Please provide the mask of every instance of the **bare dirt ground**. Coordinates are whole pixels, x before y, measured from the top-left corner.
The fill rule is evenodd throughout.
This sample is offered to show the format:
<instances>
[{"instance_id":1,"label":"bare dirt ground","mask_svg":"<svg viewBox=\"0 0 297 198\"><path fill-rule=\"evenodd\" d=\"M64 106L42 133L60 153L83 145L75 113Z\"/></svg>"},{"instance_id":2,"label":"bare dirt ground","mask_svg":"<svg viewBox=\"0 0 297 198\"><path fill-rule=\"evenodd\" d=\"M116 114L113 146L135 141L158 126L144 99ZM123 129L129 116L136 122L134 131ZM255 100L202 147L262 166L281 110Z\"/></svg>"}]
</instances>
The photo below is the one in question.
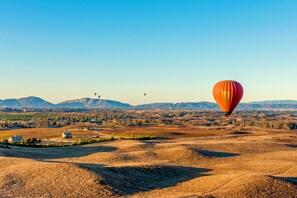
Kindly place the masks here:
<instances>
[{"instance_id":1,"label":"bare dirt ground","mask_svg":"<svg viewBox=\"0 0 297 198\"><path fill-rule=\"evenodd\" d=\"M118 133L137 133L154 135L163 137L156 140L142 141L129 140L108 142L83 146L60 148L0 148L0 197L262 197L297 197L297 131L271 131L256 129L243 131L246 133L232 133L227 130L215 129L211 130L200 128L157 128L141 128L117 130Z\"/></svg>"}]
</instances>

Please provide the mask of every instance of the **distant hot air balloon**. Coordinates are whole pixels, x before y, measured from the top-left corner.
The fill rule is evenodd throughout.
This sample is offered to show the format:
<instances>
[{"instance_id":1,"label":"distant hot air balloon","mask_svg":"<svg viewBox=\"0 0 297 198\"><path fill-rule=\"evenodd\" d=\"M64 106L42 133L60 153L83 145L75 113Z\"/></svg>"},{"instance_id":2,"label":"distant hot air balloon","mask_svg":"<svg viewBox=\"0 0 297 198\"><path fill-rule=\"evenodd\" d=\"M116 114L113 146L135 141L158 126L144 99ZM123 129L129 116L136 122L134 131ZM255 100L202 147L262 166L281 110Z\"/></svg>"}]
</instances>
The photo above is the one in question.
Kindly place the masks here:
<instances>
[{"instance_id":1,"label":"distant hot air balloon","mask_svg":"<svg viewBox=\"0 0 297 198\"><path fill-rule=\"evenodd\" d=\"M144 96L148 95L146 94L148 93L144 93Z\"/></svg>"},{"instance_id":2,"label":"distant hot air balloon","mask_svg":"<svg viewBox=\"0 0 297 198\"><path fill-rule=\"evenodd\" d=\"M94 96L97 96L97 93L95 91Z\"/></svg>"},{"instance_id":3,"label":"distant hot air balloon","mask_svg":"<svg viewBox=\"0 0 297 198\"><path fill-rule=\"evenodd\" d=\"M100 97L102 96L98 95L98 99L102 98Z\"/></svg>"},{"instance_id":4,"label":"distant hot air balloon","mask_svg":"<svg viewBox=\"0 0 297 198\"><path fill-rule=\"evenodd\" d=\"M242 99L244 91L243 88L240 83L237 82L232 80L225 80L217 83L215 85L213 89L213 96L216 101L221 109L225 114L226 116L230 115Z\"/></svg>"}]
</instances>

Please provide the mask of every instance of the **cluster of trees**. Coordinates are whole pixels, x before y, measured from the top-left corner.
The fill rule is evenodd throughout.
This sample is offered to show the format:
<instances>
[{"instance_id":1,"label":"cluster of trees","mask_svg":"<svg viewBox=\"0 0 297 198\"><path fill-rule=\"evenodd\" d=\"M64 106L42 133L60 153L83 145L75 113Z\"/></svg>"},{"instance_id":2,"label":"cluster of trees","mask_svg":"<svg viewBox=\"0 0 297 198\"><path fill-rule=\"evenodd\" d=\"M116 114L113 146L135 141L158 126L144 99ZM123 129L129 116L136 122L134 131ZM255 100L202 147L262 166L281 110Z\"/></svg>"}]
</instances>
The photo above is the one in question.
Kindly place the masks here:
<instances>
[{"instance_id":1,"label":"cluster of trees","mask_svg":"<svg viewBox=\"0 0 297 198\"><path fill-rule=\"evenodd\" d=\"M297 123L284 120L279 120L271 121L267 120L263 121L253 120L249 120L251 121L244 121L242 125L243 126L254 126L262 128L273 129L281 129L292 130L297 129Z\"/></svg>"},{"instance_id":2,"label":"cluster of trees","mask_svg":"<svg viewBox=\"0 0 297 198\"><path fill-rule=\"evenodd\" d=\"M297 112L286 112L264 111L241 111L232 115L230 118L225 118L221 112L217 111L183 111L149 110L148 111L126 110L116 111L112 110L103 110L105 111L91 112L81 112L67 113L63 112L23 113L0 113L0 128L11 128L18 127L27 128L50 127L60 127L78 124L83 124L92 126L115 127L138 126L153 126L164 125L187 126L226 126L230 125L237 126L252 126L264 128L279 129L297 129Z\"/></svg>"},{"instance_id":3,"label":"cluster of trees","mask_svg":"<svg viewBox=\"0 0 297 198\"><path fill-rule=\"evenodd\" d=\"M237 127L235 126L239 126L244 127L244 126L251 127L256 127L268 129L281 129L292 130L297 129L297 122L292 120L268 120L260 119L262 120L252 119L239 120L233 119L235 120L217 120L213 122L211 126L226 126L231 125Z\"/></svg>"},{"instance_id":4,"label":"cluster of trees","mask_svg":"<svg viewBox=\"0 0 297 198\"><path fill-rule=\"evenodd\" d=\"M36 146L41 143L41 139L34 138L30 138L22 140L21 142L13 143L9 143L9 140L7 138L4 138L0 139L0 144L9 145L24 146Z\"/></svg>"}]
</instances>

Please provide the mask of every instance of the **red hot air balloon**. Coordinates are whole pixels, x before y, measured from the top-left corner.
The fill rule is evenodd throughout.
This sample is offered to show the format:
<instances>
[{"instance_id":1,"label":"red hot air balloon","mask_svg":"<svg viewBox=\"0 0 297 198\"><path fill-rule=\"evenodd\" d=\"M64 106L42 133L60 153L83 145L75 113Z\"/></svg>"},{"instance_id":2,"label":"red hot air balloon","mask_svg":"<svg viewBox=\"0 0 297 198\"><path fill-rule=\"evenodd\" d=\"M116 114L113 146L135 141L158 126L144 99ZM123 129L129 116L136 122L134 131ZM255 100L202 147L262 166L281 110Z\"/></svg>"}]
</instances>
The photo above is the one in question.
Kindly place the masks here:
<instances>
[{"instance_id":1,"label":"red hot air balloon","mask_svg":"<svg viewBox=\"0 0 297 198\"><path fill-rule=\"evenodd\" d=\"M225 114L226 116L230 115L242 99L244 91L243 88L240 83L237 82L232 80L225 80L217 83L215 85L213 89L213 96L216 101L221 109Z\"/></svg>"}]
</instances>

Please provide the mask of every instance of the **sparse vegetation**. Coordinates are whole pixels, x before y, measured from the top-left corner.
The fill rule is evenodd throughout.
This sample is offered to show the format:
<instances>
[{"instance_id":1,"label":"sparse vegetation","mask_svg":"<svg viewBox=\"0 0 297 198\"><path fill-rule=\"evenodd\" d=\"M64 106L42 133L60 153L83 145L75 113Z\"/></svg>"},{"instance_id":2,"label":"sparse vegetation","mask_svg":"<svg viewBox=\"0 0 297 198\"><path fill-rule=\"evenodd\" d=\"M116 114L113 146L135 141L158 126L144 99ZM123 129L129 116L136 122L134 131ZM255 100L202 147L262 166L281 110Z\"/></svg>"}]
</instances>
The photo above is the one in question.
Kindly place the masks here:
<instances>
[{"instance_id":1,"label":"sparse vegetation","mask_svg":"<svg viewBox=\"0 0 297 198\"><path fill-rule=\"evenodd\" d=\"M2 139L0 140L0 144L5 145L11 146L30 147L40 148L49 147L65 147L82 145L99 143L102 142L120 140L152 140L157 138L158 137L148 135L144 135L126 134L127 135L112 136L108 138L89 138L77 139L72 142L68 143L46 143L42 144L40 139L32 138L26 139L18 143L10 143L9 144L8 139Z\"/></svg>"},{"instance_id":2,"label":"sparse vegetation","mask_svg":"<svg viewBox=\"0 0 297 198\"><path fill-rule=\"evenodd\" d=\"M0 113L0 128L5 129L0 132L0 136L7 138L17 134L12 133L16 131L18 135L26 135L26 133L32 131L32 135L25 137L26 139L19 143L13 143L17 146L47 147L69 146L96 143L106 141L134 139L137 140L146 140L155 139L156 137L143 134L133 133L135 134L116 133L103 137L99 136L102 129L117 130L134 127L132 128L146 129L149 127L175 127L179 128L204 127L232 127L232 134L239 134L246 131L242 129L254 127L258 128L292 130L297 129L297 111L240 111L226 118L221 112L215 111L202 111L146 110L141 111L137 110L111 110L83 112L56 112L52 110L48 112L44 111L42 112L32 112L27 113L21 112L4 112ZM63 130L70 128L76 137L70 142L57 142L53 141L49 143L46 141L42 142L39 138L58 138ZM2 144L8 144L7 140L2 139Z\"/></svg>"},{"instance_id":3,"label":"sparse vegetation","mask_svg":"<svg viewBox=\"0 0 297 198\"><path fill-rule=\"evenodd\" d=\"M81 125L88 128L101 127L110 127L114 128L125 127L139 127L158 126L162 125L167 126L203 126L207 127L218 126L226 126L230 125L235 126L252 126L261 128L276 129L286 129L290 130L297 129L297 111L240 111L227 119L223 115L222 113L215 111L165 111L149 110L145 111L129 110L114 111L110 110L95 112L79 112L67 113L63 112L23 113L0 113L0 128L4 129L25 128L56 127L62 127L76 125Z\"/></svg>"}]
</instances>

